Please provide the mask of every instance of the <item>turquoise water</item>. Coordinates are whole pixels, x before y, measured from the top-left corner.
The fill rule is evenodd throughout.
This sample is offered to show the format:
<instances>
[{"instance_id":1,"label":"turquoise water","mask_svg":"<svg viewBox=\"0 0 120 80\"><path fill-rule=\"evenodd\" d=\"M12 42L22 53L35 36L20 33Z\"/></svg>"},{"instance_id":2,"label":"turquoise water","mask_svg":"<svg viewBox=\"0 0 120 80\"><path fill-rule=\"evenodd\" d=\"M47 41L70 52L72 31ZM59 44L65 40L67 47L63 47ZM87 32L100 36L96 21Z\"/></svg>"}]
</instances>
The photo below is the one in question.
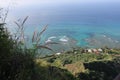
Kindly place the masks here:
<instances>
[{"instance_id":1,"label":"turquoise water","mask_svg":"<svg viewBox=\"0 0 120 80\"><path fill-rule=\"evenodd\" d=\"M57 26L59 25L54 26L50 25L52 26L48 27L49 28L46 34L48 37L53 36L66 36L74 39L78 42L76 44L79 46L84 47L105 47L103 46L113 47L113 46L108 44L113 44L114 46L114 48L117 41L117 44L119 43L120 39L120 31L119 33L120 28L119 27L120 25L113 25L111 26L110 24L109 28L107 24L107 26L103 25L104 26L96 25L84 25L86 24L82 25L81 24L79 25L61 25ZM88 44L93 42L91 42L87 41L92 39L90 38L94 39L93 38L97 41L104 45L105 46L100 45L102 46L98 45L100 44L96 45L90 45ZM103 41L107 40L107 42L105 42ZM118 45L116 45L117 48L118 46ZM108 39L112 38L111 39L111 40ZM106 45L103 44L107 43L106 44ZM97 44L96 42L95 44Z\"/></svg>"},{"instance_id":2,"label":"turquoise water","mask_svg":"<svg viewBox=\"0 0 120 80\"><path fill-rule=\"evenodd\" d=\"M11 12L10 16L14 15L14 17L29 16L29 18L25 25L26 27L26 35L28 35L30 37L35 29L39 31L41 30L44 25L48 24L48 27L46 31L43 35L42 38L44 42L51 41L57 42L61 43L59 45L49 46L57 49L55 50L62 51L62 50L67 48L69 49L76 46L94 48L98 48L106 46L114 48L120 48L120 7L120 3L119 2L115 2L111 3L112 2L108 2L106 3L89 3L80 4L82 3L70 4L51 5L43 6L37 5L25 7L17 8L16 10L12 11Z\"/></svg>"},{"instance_id":3,"label":"turquoise water","mask_svg":"<svg viewBox=\"0 0 120 80\"><path fill-rule=\"evenodd\" d=\"M43 35L42 37L44 42L46 42L50 40L51 41L55 42L59 42L61 44L59 47L59 49L61 45L62 47L64 46L62 45L66 46L65 48L78 46L86 48L86 47L91 48L99 48L107 46L111 48L120 48L120 31L119 33L120 28L120 24L114 24L110 25L112 24L106 25L90 24L88 25L84 24L74 25L76 24L71 25L65 24L64 25L58 24L51 24L51 25L49 24L47 29ZM26 31L26 34L32 35L30 34L35 29L33 28L32 28L28 27ZM39 25L36 29L40 31L41 31L42 25L40 28ZM54 46L55 48L57 47L55 46Z\"/></svg>"}]
</instances>

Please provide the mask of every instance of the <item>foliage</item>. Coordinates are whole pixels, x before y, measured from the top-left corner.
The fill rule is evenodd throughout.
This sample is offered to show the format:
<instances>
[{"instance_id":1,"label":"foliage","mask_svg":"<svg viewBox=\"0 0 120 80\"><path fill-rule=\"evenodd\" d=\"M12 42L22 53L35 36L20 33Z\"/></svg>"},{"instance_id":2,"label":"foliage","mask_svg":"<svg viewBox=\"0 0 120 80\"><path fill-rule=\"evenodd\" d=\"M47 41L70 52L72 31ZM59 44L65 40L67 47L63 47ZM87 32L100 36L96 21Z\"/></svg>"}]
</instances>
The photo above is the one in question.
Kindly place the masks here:
<instances>
[{"instance_id":1,"label":"foliage","mask_svg":"<svg viewBox=\"0 0 120 80\"><path fill-rule=\"evenodd\" d=\"M117 73L120 73L120 57L118 55L115 59L114 58L112 62L114 63L114 67L115 67Z\"/></svg>"},{"instance_id":2,"label":"foliage","mask_svg":"<svg viewBox=\"0 0 120 80\"><path fill-rule=\"evenodd\" d=\"M4 23L3 23L1 24L0 25L0 48L1 54L0 59L5 58L3 57L7 57L11 55L10 52L12 52L12 51L14 47L13 46L14 42L9 38L9 35L7 31L3 26L4 26Z\"/></svg>"},{"instance_id":3,"label":"foliage","mask_svg":"<svg viewBox=\"0 0 120 80\"><path fill-rule=\"evenodd\" d=\"M81 53L79 54L73 54L71 53L67 54L65 53L58 56L53 55L55 56L50 56L43 58L45 59L49 62L51 62L51 63L55 61L57 59L61 60L63 64L63 65L68 64L74 63L78 61L85 62L99 61L106 60L112 60L112 55L104 54L97 55L95 54L84 54L86 53L82 54Z\"/></svg>"},{"instance_id":4,"label":"foliage","mask_svg":"<svg viewBox=\"0 0 120 80\"><path fill-rule=\"evenodd\" d=\"M107 80L103 78L104 74L105 73L94 71L87 71L89 72L81 73L79 74L78 77L80 80Z\"/></svg>"},{"instance_id":5,"label":"foliage","mask_svg":"<svg viewBox=\"0 0 120 80\"><path fill-rule=\"evenodd\" d=\"M0 52L1 50L0 55L0 79L3 80L29 80L33 79L31 78L33 73L33 69L34 65L33 58L32 56L27 53L30 53L26 50L27 51L23 52L17 48L14 42L15 41L11 39L7 31L6 29L5 31L4 25L0 25Z\"/></svg>"},{"instance_id":6,"label":"foliage","mask_svg":"<svg viewBox=\"0 0 120 80\"><path fill-rule=\"evenodd\" d=\"M78 78L81 80L113 80L118 73L120 73L120 59L119 61L120 57L113 57L116 58L110 61L104 59L103 61L95 61L87 63L84 63L85 70L86 71L78 74Z\"/></svg>"},{"instance_id":7,"label":"foliage","mask_svg":"<svg viewBox=\"0 0 120 80\"><path fill-rule=\"evenodd\" d=\"M68 71L64 69L59 68L51 65L47 62L41 59L39 59L35 60L33 56L30 54L32 54L30 50L27 49L23 50L15 47L15 48L10 47L8 46L13 46L15 45L10 43L15 41L11 40L9 40L9 35L5 33L8 33L4 31L4 28L1 28L0 35L1 46L0 49L1 53L0 54L0 79L3 80L35 80L33 79L40 80L75 80L75 77ZM55 61L55 65L58 66L59 66L59 61ZM7 55L8 53L8 57ZM11 50L12 49L12 52Z\"/></svg>"},{"instance_id":8,"label":"foliage","mask_svg":"<svg viewBox=\"0 0 120 80\"><path fill-rule=\"evenodd\" d=\"M114 49L110 50L109 49L108 53L113 54L120 54L120 50Z\"/></svg>"},{"instance_id":9,"label":"foliage","mask_svg":"<svg viewBox=\"0 0 120 80\"><path fill-rule=\"evenodd\" d=\"M89 54L87 53L83 53L83 49L74 49L71 51L66 52L63 54L58 55L60 56L53 55L47 56L40 59L36 59L36 53L38 54L37 50L43 48L50 50L53 50L47 46L50 44L58 44L56 43L50 43L40 44L41 36L45 30L46 30L47 26L43 28L44 29L40 32L34 32L32 40L33 46L31 49L26 48L26 46L24 38L24 25L28 17L25 18L22 22L22 23L15 22L15 23L18 27L18 33L15 34L15 37L17 37L13 40L5 27L5 21L7 17L8 11L6 14L5 12L5 17L2 18L3 22L3 23L0 23L0 79L3 80L35 80L33 79L40 80L113 80L118 73L120 73L120 57L119 55L120 51L119 49L115 49L111 50L107 48L104 49L104 53L102 54L97 55L93 53ZM18 39L20 39L20 42L18 42ZM110 54L104 54L106 53L112 53Z\"/></svg>"},{"instance_id":10,"label":"foliage","mask_svg":"<svg viewBox=\"0 0 120 80\"><path fill-rule=\"evenodd\" d=\"M15 40L12 39L7 31L8 30L4 28L4 23L1 23L0 26L0 79L3 80L35 80L33 79L42 80L40 79L45 80L75 80L75 77L68 71L64 69L59 68L51 65L47 62L43 60L39 59L40 60L36 60L34 54L34 50L30 49L28 49L24 47L21 48L19 45L23 45L25 43L18 43L17 40L13 39ZM22 28L19 27L21 29L20 33L23 29L24 31L23 27L24 29L23 25L27 19L27 18L23 21ZM59 63L59 61L55 61L55 65ZM24 33L19 34L23 36L20 37L24 37ZM45 45L50 44L52 43L48 43ZM47 48L47 47L42 46L42 47ZM18 25L17 22L16 24ZM54 44L53 42L52 44Z\"/></svg>"},{"instance_id":11,"label":"foliage","mask_svg":"<svg viewBox=\"0 0 120 80\"><path fill-rule=\"evenodd\" d=\"M51 64L46 61L42 59L36 59L35 61L37 65L39 65L43 67L50 66L50 65Z\"/></svg>"},{"instance_id":12,"label":"foliage","mask_svg":"<svg viewBox=\"0 0 120 80\"><path fill-rule=\"evenodd\" d=\"M32 59L31 59L29 55L24 55L20 53L21 54L18 54L15 55L15 54L12 56L7 58L9 59L5 59L6 61L5 63L5 61L1 63L2 65L0 67L1 75L0 75L2 80L32 80L32 76L34 72L33 70L34 68L34 63Z\"/></svg>"},{"instance_id":13,"label":"foliage","mask_svg":"<svg viewBox=\"0 0 120 80\"><path fill-rule=\"evenodd\" d=\"M120 62L119 58L120 59L119 55L108 54L102 53L98 55L99 54L95 54L91 53L91 54L86 53L82 54L82 53L76 50L77 53L74 53L74 51L65 52L65 53L58 56L54 55L44 57L43 59L47 61L52 64L53 63L57 60L60 60L62 65L63 65L64 68L71 72L74 76L78 78L78 80L113 80L118 73L120 73Z\"/></svg>"},{"instance_id":14,"label":"foliage","mask_svg":"<svg viewBox=\"0 0 120 80\"><path fill-rule=\"evenodd\" d=\"M41 41L43 33L45 32L48 26L49 25L44 26L42 30L40 31L35 30L33 33L32 38L29 38L29 40L26 40L25 37L25 28L24 24L25 24L28 18L28 16L22 20L19 20L14 22L17 26L16 32L14 34L14 39L19 47L23 49L24 50L25 49L29 49L33 54L34 52L34 56L40 57L41 55L42 50L47 49L45 50L49 50L53 52L55 51L48 46L51 44L59 44L55 42L42 42L42 39ZM30 45L28 48L28 43Z\"/></svg>"},{"instance_id":15,"label":"foliage","mask_svg":"<svg viewBox=\"0 0 120 80\"><path fill-rule=\"evenodd\" d=\"M84 66L82 62L76 62L71 64L67 64L66 63L65 68L69 71L74 75L76 76L78 73L82 72L86 71L85 70Z\"/></svg>"},{"instance_id":16,"label":"foliage","mask_svg":"<svg viewBox=\"0 0 120 80\"><path fill-rule=\"evenodd\" d=\"M61 61L62 60L57 59L51 64L54 66L59 67L63 67L63 65Z\"/></svg>"},{"instance_id":17,"label":"foliage","mask_svg":"<svg viewBox=\"0 0 120 80\"><path fill-rule=\"evenodd\" d=\"M88 69L88 72L86 73L80 73L79 76L80 80L82 78L82 79L91 80L113 80L118 73L119 73L118 69L120 69L120 67L116 68L115 64L117 63L114 63L114 59L113 61L98 61L87 63L84 64L86 69ZM119 65L120 65L120 64L116 64ZM82 77L83 76L84 76L86 77Z\"/></svg>"},{"instance_id":18,"label":"foliage","mask_svg":"<svg viewBox=\"0 0 120 80\"><path fill-rule=\"evenodd\" d=\"M36 73L35 74L35 79L40 80L76 80L76 79L70 72L65 69L61 69L58 63L57 63L53 66L54 65L47 62L44 60L38 60L35 68Z\"/></svg>"},{"instance_id":19,"label":"foliage","mask_svg":"<svg viewBox=\"0 0 120 80\"><path fill-rule=\"evenodd\" d=\"M0 66L0 79L5 80L31 80L35 79L40 80L112 80L120 71L120 57L116 55L113 58L113 55L107 54L98 54L100 55L92 54L93 53L89 54L88 53L80 54L82 53L76 50L77 53L73 53L69 51L69 53L67 52L58 56L54 55L47 56L40 59L35 59L33 50L29 49L22 49L17 47L15 41L10 38L8 33L3 26L5 25L1 25L0 37L0 41L2 42L0 46L1 46L0 49L1 53L0 54L0 61L1 59Z\"/></svg>"}]
</instances>

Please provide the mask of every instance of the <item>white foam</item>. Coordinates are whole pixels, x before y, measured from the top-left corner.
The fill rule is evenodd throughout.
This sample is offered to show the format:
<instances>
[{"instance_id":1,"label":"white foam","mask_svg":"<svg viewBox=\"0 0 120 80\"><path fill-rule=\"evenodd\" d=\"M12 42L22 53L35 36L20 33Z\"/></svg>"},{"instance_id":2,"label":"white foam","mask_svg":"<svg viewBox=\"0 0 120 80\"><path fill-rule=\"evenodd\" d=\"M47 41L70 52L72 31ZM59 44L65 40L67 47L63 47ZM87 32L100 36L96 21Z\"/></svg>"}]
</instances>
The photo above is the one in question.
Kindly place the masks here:
<instances>
[{"instance_id":1,"label":"white foam","mask_svg":"<svg viewBox=\"0 0 120 80\"><path fill-rule=\"evenodd\" d=\"M116 40L115 42L118 43L120 42Z\"/></svg>"},{"instance_id":2,"label":"white foam","mask_svg":"<svg viewBox=\"0 0 120 80\"><path fill-rule=\"evenodd\" d=\"M103 35L103 37L108 37L105 35Z\"/></svg>"},{"instance_id":3,"label":"white foam","mask_svg":"<svg viewBox=\"0 0 120 80\"><path fill-rule=\"evenodd\" d=\"M50 40L56 38L56 36L52 36L47 39Z\"/></svg>"},{"instance_id":4,"label":"white foam","mask_svg":"<svg viewBox=\"0 0 120 80\"><path fill-rule=\"evenodd\" d=\"M53 41L49 39L44 42L47 43L52 42Z\"/></svg>"},{"instance_id":5,"label":"white foam","mask_svg":"<svg viewBox=\"0 0 120 80\"><path fill-rule=\"evenodd\" d=\"M60 41L67 42L68 40L61 38Z\"/></svg>"},{"instance_id":6,"label":"white foam","mask_svg":"<svg viewBox=\"0 0 120 80\"><path fill-rule=\"evenodd\" d=\"M52 36L48 38L45 42L46 43L52 42L52 39L57 38L54 36Z\"/></svg>"},{"instance_id":7,"label":"white foam","mask_svg":"<svg viewBox=\"0 0 120 80\"><path fill-rule=\"evenodd\" d=\"M111 37L110 39L109 37L108 40L112 41Z\"/></svg>"},{"instance_id":8,"label":"white foam","mask_svg":"<svg viewBox=\"0 0 120 80\"><path fill-rule=\"evenodd\" d=\"M59 40L59 41L66 42L68 42L69 38L65 36L64 36L60 39Z\"/></svg>"}]
</instances>

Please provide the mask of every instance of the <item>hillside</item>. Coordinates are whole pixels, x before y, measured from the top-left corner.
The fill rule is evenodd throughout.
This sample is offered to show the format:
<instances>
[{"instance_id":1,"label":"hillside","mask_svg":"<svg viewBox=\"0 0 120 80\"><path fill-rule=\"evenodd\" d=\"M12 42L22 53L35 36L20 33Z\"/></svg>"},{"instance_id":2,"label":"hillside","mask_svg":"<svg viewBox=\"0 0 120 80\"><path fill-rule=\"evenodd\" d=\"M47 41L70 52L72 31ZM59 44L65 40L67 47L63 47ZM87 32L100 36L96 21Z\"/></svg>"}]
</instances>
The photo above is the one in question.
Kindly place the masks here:
<instances>
[{"instance_id":1,"label":"hillside","mask_svg":"<svg viewBox=\"0 0 120 80\"><path fill-rule=\"evenodd\" d=\"M56 55L48 56L41 59L47 62L46 63L50 64L52 66L58 67L62 69L64 69L70 72L77 80L113 80L118 73L119 75L120 69L120 61L119 63L120 57L118 56L116 56L112 54L106 54L104 53L97 55L93 53L89 54L87 53L83 53L85 54L79 53L76 49L77 53L75 54L71 51L65 53L60 55ZM39 63L39 58L38 61Z\"/></svg>"}]
</instances>

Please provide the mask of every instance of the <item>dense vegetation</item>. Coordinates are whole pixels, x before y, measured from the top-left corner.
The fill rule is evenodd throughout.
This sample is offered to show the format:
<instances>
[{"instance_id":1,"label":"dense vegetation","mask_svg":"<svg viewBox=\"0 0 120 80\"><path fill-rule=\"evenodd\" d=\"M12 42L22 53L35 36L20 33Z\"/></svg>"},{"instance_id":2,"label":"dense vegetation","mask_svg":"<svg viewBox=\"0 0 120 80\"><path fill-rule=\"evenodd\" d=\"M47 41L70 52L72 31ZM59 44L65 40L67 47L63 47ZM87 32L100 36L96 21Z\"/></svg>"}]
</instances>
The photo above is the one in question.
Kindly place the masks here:
<instances>
[{"instance_id":1,"label":"dense vegetation","mask_svg":"<svg viewBox=\"0 0 120 80\"><path fill-rule=\"evenodd\" d=\"M87 53L82 54L78 52L77 54L69 53L70 54L66 53L62 54L58 56L54 55L52 56L48 56L43 59L45 60L51 63L51 64L55 64L56 63L55 67L56 66L58 66L62 68L66 69L71 72L74 76L76 76L78 80L112 80L114 79L116 75L120 73L120 58L117 54L117 56L114 55L114 56L110 54L98 54L100 55L92 54L85 54Z\"/></svg>"},{"instance_id":2,"label":"dense vegetation","mask_svg":"<svg viewBox=\"0 0 120 80\"><path fill-rule=\"evenodd\" d=\"M36 45L31 49L29 49L25 47L20 47L22 46L20 45L25 46L24 43L19 42L19 44L17 40L12 39L12 38L5 27L5 23L1 23L0 26L0 80L113 80L118 73L120 73L120 50L118 49L113 49L103 48L104 50L104 52L99 54L91 53L83 53L83 49L79 48L74 50L65 52L59 55L54 54L52 55L48 55L44 57L37 57L36 59L36 55L38 51L38 47L41 48L45 48L49 50L51 50L51 49L47 47L42 45L38 45L39 39L41 35L44 31L45 30L44 28L42 32L40 32L37 40L34 40L34 35L33 38L33 42L36 42ZM21 25L20 26L17 22L16 24L20 27L22 27L21 30L22 31L24 22L27 18L23 21L23 24Z\"/></svg>"},{"instance_id":3,"label":"dense vegetation","mask_svg":"<svg viewBox=\"0 0 120 80\"><path fill-rule=\"evenodd\" d=\"M62 54L58 55L50 55L43 57L37 58L37 60L34 54L33 56L34 52L35 51L31 51L31 49L23 49L18 47L16 41L15 41L11 38L10 38L9 34L5 28L4 27L5 24L1 24L0 27L0 68L0 79L3 80L113 80L118 73L120 73L120 61L119 52L117 52L117 55L113 53L111 54L101 53L103 54L86 53L82 53L82 50L80 49L76 50L68 51Z\"/></svg>"},{"instance_id":4,"label":"dense vegetation","mask_svg":"<svg viewBox=\"0 0 120 80\"><path fill-rule=\"evenodd\" d=\"M4 27L5 24L0 24L0 79L3 80L74 80L75 78L70 72L65 69L62 69L58 67L50 65L50 64L44 61L36 60L36 58L34 54L37 53L33 50L35 49L29 49L18 46L18 45L17 41L12 39L9 34L7 30ZM21 46L21 43L20 44Z\"/></svg>"},{"instance_id":5,"label":"dense vegetation","mask_svg":"<svg viewBox=\"0 0 120 80\"><path fill-rule=\"evenodd\" d=\"M29 53L28 51L23 51L16 46L16 42L10 38L9 34L8 33L6 29L5 31L4 24L1 24L0 27L0 79L3 80L31 80L32 78L33 73L34 71L33 72L34 63L33 58Z\"/></svg>"}]
</instances>

